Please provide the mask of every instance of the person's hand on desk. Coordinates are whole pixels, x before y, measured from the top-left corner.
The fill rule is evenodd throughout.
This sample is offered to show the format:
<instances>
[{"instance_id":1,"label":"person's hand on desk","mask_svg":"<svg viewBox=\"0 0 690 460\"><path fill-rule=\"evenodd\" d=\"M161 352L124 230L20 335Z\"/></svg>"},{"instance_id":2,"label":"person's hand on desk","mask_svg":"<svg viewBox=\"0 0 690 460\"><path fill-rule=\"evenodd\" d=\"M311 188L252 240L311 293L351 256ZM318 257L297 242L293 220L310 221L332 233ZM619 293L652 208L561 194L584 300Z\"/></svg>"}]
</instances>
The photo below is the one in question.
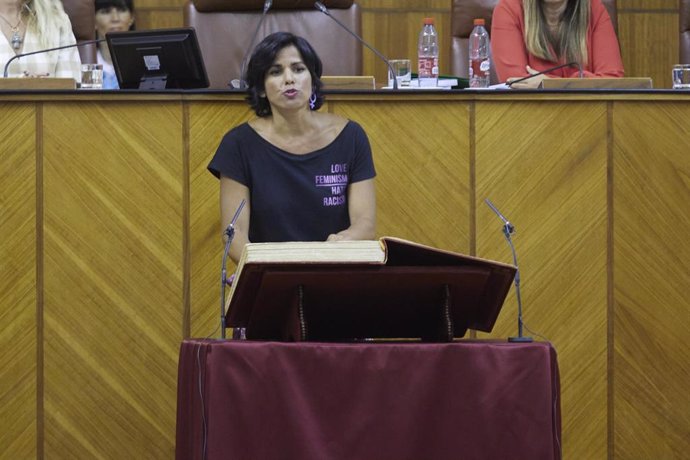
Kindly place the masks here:
<instances>
[{"instance_id":1,"label":"person's hand on desk","mask_svg":"<svg viewBox=\"0 0 690 460\"><path fill-rule=\"evenodd\" d=\"M45 78L50 77L50 73L36 73L30 72L25 70L22 76L25 78Z\"/></svg>"},{"instance_id":2,"label":"person's hand on desk","mask_svg":"<svg viewBox=\"0 0 690 460\"><path fill-rule=\"evenodd\" d=\"M529 75L535 75L534 77L525 79L525 80L514 83L511 82L523 79L524 77L511 77L506 80L506 84L508 84L511 88L516 89L534 89L538 88L543 80L551 77L544 74L538 75L539 71L535 70L528 65L527 64L526 69Z\"/></svg>"}]
</instances>

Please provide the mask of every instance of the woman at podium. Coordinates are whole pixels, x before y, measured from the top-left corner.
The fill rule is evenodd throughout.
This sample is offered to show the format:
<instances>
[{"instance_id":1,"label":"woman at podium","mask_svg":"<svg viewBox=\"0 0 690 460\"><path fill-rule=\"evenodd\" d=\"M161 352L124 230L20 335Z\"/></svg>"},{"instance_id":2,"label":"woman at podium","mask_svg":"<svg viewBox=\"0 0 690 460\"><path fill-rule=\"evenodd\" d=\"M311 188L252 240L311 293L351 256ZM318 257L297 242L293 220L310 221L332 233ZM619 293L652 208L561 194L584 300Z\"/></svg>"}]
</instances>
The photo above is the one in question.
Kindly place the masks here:
<instances>
[{"instance_id":1,"label":"woman at podium","mask_svg":"<svg viewBox=\"0 0 690 460\"><path fill-rule=\"evenodd\" d=\"M601 0L500 0L494 10L492 17L491 36L492 56L499 80L508 82L532 75L536 76L515 83L512 88L537 88L544 78L610 77L622 77L624 73L618 41L609 15ZM557 69L553 68L564 64L570 64ZM535 75L545 71L544 75Z\"/></svg>"},{"instance_id":2,"label":"woman at podium","mask_svg":"<svg viewBox=\"0 0 690 460\"><path fill-rule=\"evenodd\" d=\"M76 43L70 21L60 2L51 0L12 0L0 3L0 29L3 33L0 43L0 62L4 66L15 55L48 49ZM79 82L81 62L77 47L25 56L10 63L8 70L8 77L47 77L72 78Z\"/></svg>"},{"instance_id":3,"label":"woman at podium","mask_svg":"<svg viewBox=\"0 0 690 460\"><path fill-rule=\"evenodd\" d=\"M223 228L228 226L241 200L246 200L246 204L235 226L235 237L230 252L231 259L237 261L246 242L312 241L366 239L374 239L376 214L374 178L376 174L369 142L364 130L356 123L337 115L318 111L323 104L321 59L305 39L286 32L277 32L266 37L253 51L244 78L248 86L248 102L258 117L232 129L224 136L208 168L220 181L221 216Z\"/></svg>"}]
</instances>

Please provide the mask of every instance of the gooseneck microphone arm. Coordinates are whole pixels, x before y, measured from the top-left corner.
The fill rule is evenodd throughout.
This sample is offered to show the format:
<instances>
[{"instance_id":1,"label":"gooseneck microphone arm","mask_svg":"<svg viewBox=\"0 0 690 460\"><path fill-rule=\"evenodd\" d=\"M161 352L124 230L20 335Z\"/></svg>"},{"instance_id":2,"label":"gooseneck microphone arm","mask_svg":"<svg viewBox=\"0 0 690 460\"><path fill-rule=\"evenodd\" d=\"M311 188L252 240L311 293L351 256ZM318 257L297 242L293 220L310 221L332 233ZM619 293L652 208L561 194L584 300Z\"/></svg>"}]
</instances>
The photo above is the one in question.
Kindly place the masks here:
<instances>
[{"instance_id":1,"label":"gooseneck microphone arm","mask_svg":"<svg viewBox=\"0 0 690 460\"><path fill-rule=\"evenodd\" d=\"M225 291L227 283L227 271L226 266L229 249L235 234L235 224L245 204L245 200L243 199L237 209L231 222L225 230L224 234L227 238L225 245L222 261L221 274L221 292L220 303L221 325L221 338L226 339L226 328L225 305Z\"/></svg>"},{"instance_id":2,"label":"gooseneck microphone arm","mask_svg":"<svg viewBox=\"0 0 690 460\"><path fill-rule=\"evenodd\" d=\"M22 57L38 54L61 50L64 49L83 46L91 44L101 43L107 40L104 38L102 39L98 39L86 41L80 43L76 43L52 48L23 53L12 56L7 62L4 67L3 76L5 78L7 78L10 64L16 59L20 59Z\"/></svg>"},{"instance_id":3,"label":"gooseneck microphone arm","mask_svg":"<svg viewBox=\"0 0 690 460\"><path fill-rule=\"evenodd\" d=\"M521 82L532 78L541 75L560 69L566 67L577 67L578 69L579 78L584 78L583 71L581 65L577 62L570 62L565 64L564 64L553 67L537 73L529 75L525 77L515 80L506 83L507 86L512 86L513 84Z\"/></svg>"},{"instance_id":4,"label":"gooseneck microphone arm","mask_svg":"<svg viewBox=\"0 0 690 460\"><path fill-rule=\"evenodd\" d=\"M516 268L516 273L514 278L514 282L518 307L518 336L509 338L509 342L533 342L532 337L523 337L523 329L522 306L520 284L520 274L515 247L512 241L512 234L515 233L515 228L498 210L488 198L486 198L485 202L504 223L502 231L511 249L513 259L513 263Z\"/></svg>"},{"instance_id":5,"label":"gooseneck microphone arm","mask_svg":"<svg viewBox=\"0 0 690 460\"><path fill-rule=\"evenodd\" d=\"M238 85L240 89L247 89L247 84L245 78L245 74L246 70L247 62L252 51L254 43L258 35L260 29L265 19L267 13L272 5L272 0L265 0L263 8L262 14L258 22L255 30L251 40L244 55L241 65ZM234 81L231 81L229 86L233 86Z\"/></svg>"},{"instance_id":6,"label":"gooseneck microphone arm","mask_svg":"<svg viewBox=\"0 0 690 460\"><path fill-rule=\"evenodd\" d=\"M388 59L381 53L370 45L361 37L351 30L344 24L329 13L331 12L326 8L324 4L317 0L314 5L320 11L326 15L338 24L342 28L350 34L382 60L387 66L391 76L393 76L393 89L397 91L398 85L396 75Z\"/></svg>"}]
</instances>

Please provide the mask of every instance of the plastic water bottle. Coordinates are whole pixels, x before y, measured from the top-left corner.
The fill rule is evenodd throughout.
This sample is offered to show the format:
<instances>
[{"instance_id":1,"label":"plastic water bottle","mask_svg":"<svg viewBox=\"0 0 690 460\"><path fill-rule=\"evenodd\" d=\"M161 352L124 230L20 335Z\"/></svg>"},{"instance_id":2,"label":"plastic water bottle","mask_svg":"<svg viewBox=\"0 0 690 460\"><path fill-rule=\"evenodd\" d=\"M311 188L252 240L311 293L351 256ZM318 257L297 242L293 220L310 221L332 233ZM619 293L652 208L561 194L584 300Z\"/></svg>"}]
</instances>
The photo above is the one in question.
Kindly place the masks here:
<instances>
[{"instance_id":1,"label":"plastic water bottle","mask_svg":"<svg viewBox=\"0 0 690 460\"><path fill-rule=\"evenodd\" d=\"M438 36L434 24L434 18L425 18L423 22L423 28L419 35L418 46L418 76L419 86L424 87L436 87L438 82L439 68L438 60L439 54Z\"/></svg>"},{"instance_id":2,"label":"plastic water bottle","mask_svg":"<svg viewBox=\"0 0 690 460\"><path fill-rule=\"evenodd\" d=\"M488 33L485 27L485 23L484 19L474 19L474 28L471 33L469 39L469 86L472 88L488 88L490 84L490 42Z\"/></svg>"}]
</instances>

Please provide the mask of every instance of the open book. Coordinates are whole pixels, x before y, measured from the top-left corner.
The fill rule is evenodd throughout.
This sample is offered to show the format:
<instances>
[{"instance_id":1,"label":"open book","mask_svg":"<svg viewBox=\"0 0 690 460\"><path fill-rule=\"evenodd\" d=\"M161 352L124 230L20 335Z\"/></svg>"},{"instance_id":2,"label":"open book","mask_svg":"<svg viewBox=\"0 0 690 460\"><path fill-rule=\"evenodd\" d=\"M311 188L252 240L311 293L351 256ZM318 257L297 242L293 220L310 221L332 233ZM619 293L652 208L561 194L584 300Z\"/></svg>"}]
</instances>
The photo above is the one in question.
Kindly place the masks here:
<instances>
[{"instance_id":1,"label":"open book","mask_svg":"<svg viewBox=\"0 0 690 460\"><path fill-rule=\"evenodd\" d=\"M238 275L242 273L240 268L246 264L259 263L370 263L384 264L386 260L386 249L383 240L356 240L352 241L310 242L253 243L249 243L245 247L238 265Z\"/></svg>"},{"instance_id":2,"label":"open book","mask_svg":"<svg viewBox=\"0 0 690 460\"><path fill-rule=\"evenodd\" d=\"M434 248L394 237L384 237L376 241L252 243L245 246L226 305L226 324L230 327L245 327L248 338L270 340L320 340L324 341L355 340L366 338L420 338L430 340L447 340L463 336L468 328L490 332L517 270L510 265Z\"/></svg>"}]
</instances>

